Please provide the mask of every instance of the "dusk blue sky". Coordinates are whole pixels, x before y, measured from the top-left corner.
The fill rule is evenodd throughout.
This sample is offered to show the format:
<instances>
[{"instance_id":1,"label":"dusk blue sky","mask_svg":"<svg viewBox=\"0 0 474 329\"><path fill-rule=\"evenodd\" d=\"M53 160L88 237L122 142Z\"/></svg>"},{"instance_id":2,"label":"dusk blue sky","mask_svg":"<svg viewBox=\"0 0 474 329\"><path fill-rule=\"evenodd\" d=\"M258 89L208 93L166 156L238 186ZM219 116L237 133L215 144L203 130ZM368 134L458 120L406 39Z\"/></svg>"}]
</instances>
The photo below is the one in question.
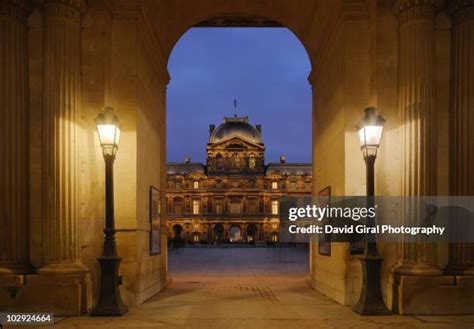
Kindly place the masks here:
<instances>
[{"instance_id":1,"label":"dusk blue sky","mask_svg":"<svg viewBox=\"0 0 474 329\"><path fill-rule=\"evenodd\" d=\"M167 95L167 160L173 162L181 162L185 156L190 156L193 161L205 162L209 124L221 124L224 116L234 116L233 99L237 99L237 115L248 116L251 124L262 124L263 138L266 148L266 162L277 162L280 155L286 155L287 162L311 162L311 89L307 79L311 68L305 49L293 33L284 28L193 28L183 35L173 50L168 66L171 77Z\"/></svg>"}]
</instances>

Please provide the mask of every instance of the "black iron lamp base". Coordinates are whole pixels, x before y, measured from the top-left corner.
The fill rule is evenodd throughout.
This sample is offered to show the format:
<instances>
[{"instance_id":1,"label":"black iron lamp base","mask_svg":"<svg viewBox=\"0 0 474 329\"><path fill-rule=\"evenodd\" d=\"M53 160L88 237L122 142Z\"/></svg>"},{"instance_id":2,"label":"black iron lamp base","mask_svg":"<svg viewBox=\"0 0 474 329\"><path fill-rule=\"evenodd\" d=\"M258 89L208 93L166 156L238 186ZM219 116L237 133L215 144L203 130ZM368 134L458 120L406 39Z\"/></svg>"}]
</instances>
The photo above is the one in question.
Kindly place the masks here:
<instances>
[{"instance_id":1,"label":"black iron lamp base","mask_svg":"<svg viewBox=\"0 0 474 329\"><path fill-rule=\"evenodd\" d=\"M363 274L363 279L362 290L359 301L352 307L352 310L357 313L363 315L393 315L387 308L384 302L381 291L380 282L381 265L383 258L379 256L366 255L360 258L362 264Z\"/></svg>"},{"instance_id":2,"label":"black iron lamp base","mask_svg":"<svg viewBox=\"0 0 474 329\"><path fill-rule=\"evenodd\" d=\"M122 302L119 287L122 283L122 279L119 275L119 267L121 260L121 258L117 256L102 256L98 258L101 270L101 281L99 298L96 306L92 311L90 315L93 316L120 316L128 312L128 307Z\"/></svg>"}]
</instances>

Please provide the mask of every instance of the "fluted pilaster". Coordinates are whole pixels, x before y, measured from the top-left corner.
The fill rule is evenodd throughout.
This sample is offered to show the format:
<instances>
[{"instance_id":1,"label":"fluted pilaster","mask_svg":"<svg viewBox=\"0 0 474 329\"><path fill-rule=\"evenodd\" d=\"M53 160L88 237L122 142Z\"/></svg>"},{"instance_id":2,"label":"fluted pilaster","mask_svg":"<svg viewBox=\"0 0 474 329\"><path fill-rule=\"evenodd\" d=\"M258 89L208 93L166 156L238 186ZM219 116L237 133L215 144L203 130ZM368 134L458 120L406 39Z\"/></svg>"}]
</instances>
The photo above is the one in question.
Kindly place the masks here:
<instances>
[{"instance_id":1,"label":"fluted pilaster","mask_svg":"<svg viewBox=\"0 0 474 329\"><path fill-rule=\"evenodd\" d=\"M436 194L436 164L437 160L436 143L436 105L435 70L435 21L436 9L434 0L400 0L397 4L399 20L399 80L398 101L400 114L402 122L402 195L407 196L428 196ZM433 245L420 241L416 243L401 243L399 251L399 264L394 271L400 274L434 275L442 273L436 265L436 252ZM402 214L402 218L405 225L418 225L423 219L423 214L420 214L410 202L405 202Z\"/></svg>"},{"instance_id":2,"label":"fluted pilaster","mask_svg":"<svg viewBox=\"0 0 474 329\"><path fill-rule=\"evenodd\" d=\"M22 0L0 1L0 144L0 257L0 274L19 274L29 272L31 268L29 264L29 192L28 188L29 164L29 153L28 130L29 123L28 110L28 91L27 20L30 9L27 2Z\"/></svg>"},{"instance_id":3,"label":"fluted pilaster","mask_svg":"<svg viewBox=\"0 0 474 329\"><path fill-rule=\"evenodd\" d=\"M474 87L474 0L452 0L449 5L448 10L452 19L451 50L451 66L450 141L450 194L459 196L474 195ZM461 275L465 274L474 275L474 243L450 243L449 252L449 263L446 269L448 273Z\"/></svg>"},{"instance_id":4,"label":"fluted pilaster","mask_svg":"<svg viewBox=\"0 0 474 329\"><path fill-rule=\"evenodd\" d=\"M86 4L81 0L44 0L43 5L44 35L43 126L43 260L44 265L38 272L42 274L77 273L85 272L87 268L81 263L78 247L77 216L78 201L77 170L77 127L81 85L81 18Z\"/></svg>"}]
</instances>

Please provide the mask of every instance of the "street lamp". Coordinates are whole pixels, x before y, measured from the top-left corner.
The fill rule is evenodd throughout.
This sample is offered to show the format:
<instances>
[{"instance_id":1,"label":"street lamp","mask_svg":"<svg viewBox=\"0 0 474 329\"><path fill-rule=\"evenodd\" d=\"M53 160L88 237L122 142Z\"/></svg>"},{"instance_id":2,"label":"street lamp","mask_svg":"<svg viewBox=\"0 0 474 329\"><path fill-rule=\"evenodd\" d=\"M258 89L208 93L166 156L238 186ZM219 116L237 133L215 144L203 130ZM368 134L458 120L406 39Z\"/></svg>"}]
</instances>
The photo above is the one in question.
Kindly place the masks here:
<instances>
[{"instance_id":1,"label":"street lamp","mask_svg":"<svg viewBox=\"0 0 474 329\"><path fill-rule=\"evenodd\" d=\"M122 278L119 274L119 267L121 260L117 253L115 238L114 199L113 192L113 165L118 148L120 133L117 116L113 112L112 108L106 107L103 113L99 114L96 119L97 130L105 162L105 218L104 243L102 255L97 259L100 265L101 273L100 290L98 302L95 308L91 311L91 316L119 316L125 314L128 310L127 306L122 302L119 287L122 283Z\"/></svg>"},{"instance_id":2,"label":"street lamp","mask_svg":"<svg viewBox=\"0 0 474 329\"><path fill-rule=\"evenodd\" d=\"M363 276L363 281L361 294L359 300L353 307L353 311L362 315L388 315L392 313L386 307L382 296L380 282L381 265L383 258L378 254L375 234L371 235L366 238L364 255L360 259L362 264ZM377 110L373 107L365 108L365 115L357 127L360 143L366 165L366 182L367 208L374 207L374 166L383 131L385 120L382 116L377 115ZM374 227L375 217L366 225Z\"/></svg>"}]
</instances>

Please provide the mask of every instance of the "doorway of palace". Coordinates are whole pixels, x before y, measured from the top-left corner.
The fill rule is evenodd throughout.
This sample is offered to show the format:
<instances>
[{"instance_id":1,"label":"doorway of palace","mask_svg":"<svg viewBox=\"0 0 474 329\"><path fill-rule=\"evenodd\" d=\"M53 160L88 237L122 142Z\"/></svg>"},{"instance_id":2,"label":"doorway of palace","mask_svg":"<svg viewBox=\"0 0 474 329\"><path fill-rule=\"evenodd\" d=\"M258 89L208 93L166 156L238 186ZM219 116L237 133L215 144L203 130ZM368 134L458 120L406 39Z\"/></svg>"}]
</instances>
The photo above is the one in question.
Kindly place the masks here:
<instances>
[{"instance_id":1,"label":"doorway of palace","mask_svg":"<svg viewBox=\"0 0 474 329\"><path fill-rule=\"evenodd\" d=\"M257 236L257 232L258 230L256 225L254 224L249 224L247 227L247 242L250 244L255 245L255 243Z\"/></svg>"},{"instance_id":2,"label":"doorway of palace","mask_svg":"<svg viewBox=\"0 0 474 329\"><path fill-rule=\"evenodd\" d=\"M224 226L221 224L216 224L213 229L213 239L215 243L219 243L223 241L225 238L225 233Z\"/></svg>"},{"instance_id":3,"label":"doorway of palace","mask_svg":"<svg viewBox=\"0 0 474 329\"><path fill-rule=\"evenodd\" d=\"M242 242L242 231L239 225L232 225L229 230L229 241L232 243L237 243Z\"/></svg>"}]
</instances>

